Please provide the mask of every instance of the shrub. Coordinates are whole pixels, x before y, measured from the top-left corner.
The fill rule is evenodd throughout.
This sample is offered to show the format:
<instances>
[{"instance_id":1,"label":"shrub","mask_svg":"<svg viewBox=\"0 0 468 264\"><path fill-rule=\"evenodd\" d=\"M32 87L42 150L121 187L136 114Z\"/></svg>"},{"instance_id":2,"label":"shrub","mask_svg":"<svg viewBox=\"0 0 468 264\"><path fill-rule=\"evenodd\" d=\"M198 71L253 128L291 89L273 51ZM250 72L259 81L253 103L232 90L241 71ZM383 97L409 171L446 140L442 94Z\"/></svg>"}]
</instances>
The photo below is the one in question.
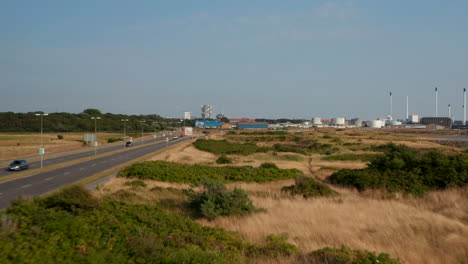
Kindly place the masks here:
<instances>
[{"instance_id":1,"label":"shrub","mask_svg":"<svg viewBox=\"0 0 468 264\"><path fill-rule=\"evenodd\" d=\"M124 141L123 140L122 138L108 138L107 143L112 143L120 141Z\"/></svg>"},{"instance_id":2,"label":"shrub","mask_svg":"<svg viewBox=\"0 0 468 264\"><path fill-rule=\"evenodd\" d=\"M377 255L371 252L358 250L352 250L343 246L341 249L331 248L326 248L314 251L305 256L301 257L300 263L311 263L326 264L330 263L339 264L366 264L370 263L387 264L399 264L403 263L399 260L390 258L388 254L382 253Z\"/></svg>"},{"instance_id":3,"label":"shrub","mask_svg":"<svg viewBox=\"0 0 468 264\"><path fill-rule=\"evenodd\" d=\"M262 163L260 166L260 168L271 169L277 169L279 168L275 165L277 164L271 163Z\"/></svg>"},{"instance_id":4,"label":"shrub","mask_svg":"<svg viewBox=\"0 0 468 264\"><path fill-rule=\"evenodd\" d=\"M72 212L78 210L92 210L98 208L99 204L97 200L91 196L90 192L81 186L74 185L63 190L53 194L45 198L38 200L40 204L46 208L58 208L65 211Z\"/></svg>"},{"instance_id":5,"label":"shrub","mask_svg":"<svg viewBox=\"0 0 468 264\"><path fill-rule=\"evenodd\" d=\"M199 139L192 144L198 149L204 151L210 152L216 154L233 154L248 155L259 152L266 152L270 150L269 148L265 147L260 147L255 144L251 143L245 143L229 142L225 140L201 139Z\"/></svg>"},{"instance_id":6,"label":"shrub","mask_svg":"<svg viewBox=\"0 0 468 264\"><path fill-rule=\"evenodd\" d=\"M138 187L145 187L148 185L144 182L139 180L135 180L131 181L128 181L123 184L127 186Z\"/></svg>"},{"instance_id":7,"label":"shrub","mask_svg":"<svg viewBox=\"0 0 468 264\"><path fill-rule=\"evenodd\" d=\"M234 166L227 166L217 167L197 164L195 165L174 163L162 161L146 161L142 163L136 163L120 171L117 176L132 178L158 180L172 182L200 184L203 177L223 182L245 181L246 182L263 182L284 179L291 179L298 175L302 175L302 172L296 169L255 168L251 166L244 166L240 167Z\"/></svg>"},{"instance_id":8,"label":"shrub","mask_svg":"<svg viewBox=\"0 0 468 264\"><path fill-rule=\"evenodd\" d=\"M329 161L358 161L356 160L365 161L370 161L376 157L376 154L343 154L339 155L335 155L329 156L322 158L322 160Z\"/></svg>"},{"instance_id":9,"label":"shrub","mask_svg":"<svg viewBox=\"0 0 468 264\"><path fill-rule=\"evenodd\" d=\"M292 195L301 195L305 198L317 197L322 196L330 196L337 195L337 193L327 186L323 184L318 182L312 178L303 176L299 177L296 177L295 181L295 185L288 186L282 187L282 191L290 193Z\"/></svg>"},{"instance_id":10,"label":"shrub","mask_svg":"<svg viewBox=\"0 0 468 264\"><path fill-rule=\"evenodd\" d=\"M64 138L63 135L57 135L57 137L60 141L61 140Z\"/></svg>"},{"instance_id":11,"label":"shrub","mask_svg":"<svg viewBox=\"0 0 468 264\"><path fill-rule=\"evenodd\" d=\"M236 188L232 191L228 191L226 187L221 183L216 181L205 179L203 183L204 191L200 193L188 192L190 203L190 207L194 209L197 216L203 217L209 219L213 219L220 216L240 215L244 215L254 211L255 209L247 194L244 190Z\"/></svg>"},{"instance_id":12,"label":"shrub","mask_svg":"<svg viewBox=\"0 0 468 264\"><path fill-rule=\"evenodd\" d=\"M217 164L228 164L232 163L232 159L231 159L228 157L224 155L220 156L216 161Z\"/></svg>"},{"instance_id":13,"label":"shrub","mask_svg":"<svg viewBox=\"0 0 468 264\"><path fill-rule=\"evenodd\" d=\"M287 236L281 235L278 236L271 234L267 236L264 244L256 247L252 250L255 255L265 255L275 257L281 257L297 255L300 253L300 249L294 245L287 242L286 237Z\"/></svg>"},{"instance_id":14,"label":"shrub","mask_svg":"<svg viewBox=\"0 0 468 264\"><path fill-rule=\"evenodd\" d=\"M384 155L376 155L371 161L368 168L355 170L347 169L340 170L331 175L329 179L331 183L346 186L354 187L361 191L370 188L376 188L383 189L393 192L399 191L416 195L421 195L430 190L437 190L457 186L462 187L468 185L468 158L463 155L450 155L433 151L419 153L404 146L397 146L392 143L380 148L385 149Z\"/></svg>"}]
</instances>

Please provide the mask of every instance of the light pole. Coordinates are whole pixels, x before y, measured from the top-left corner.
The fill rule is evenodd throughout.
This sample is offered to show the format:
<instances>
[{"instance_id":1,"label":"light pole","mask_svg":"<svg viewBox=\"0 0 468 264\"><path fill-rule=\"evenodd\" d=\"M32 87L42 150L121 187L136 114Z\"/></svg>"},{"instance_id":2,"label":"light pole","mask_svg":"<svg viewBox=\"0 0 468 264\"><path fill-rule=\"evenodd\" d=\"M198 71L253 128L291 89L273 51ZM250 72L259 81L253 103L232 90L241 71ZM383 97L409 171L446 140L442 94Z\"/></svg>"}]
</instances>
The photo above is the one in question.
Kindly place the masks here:
<instances>
[{"instance_id":1,"label":"light pole","mask_svg":"<svg viewBox=\"0 0 468 264\"><path fill-rule=\"evenodd\" d=\"M129 120L127 119L122 119L120 120L124 122L124 130L123 143L125 149L126 146L126 122Z\"/></svg>"},{"instance_id":2,"label":"light pole","mask_svg":"<svg viewBox=\"0 0 468 264\"><path fill-rule=\"evenodd\" d=\"M154 130L154 135L153 135L155 143L156 141L156 126L154 126L158 123L155 121L152 122Z\"/></svg>"},{"instance_id":3,"label":"light pole","mask_svg":"<svg viewBox=\"0 0 468 264\"><path fill-rule=\"evenodd\" d=\"M146 121L144 120L140 121L139 122L141 123L142 127L142 133L141 144L143 144L143 126Z\"/></svg>"},{"instance_id":4,"label":"light pole","mask_svg":"<svg viewBox=\"0 0 468 264\"><path fill-rule=\"evenodd\" d=\"M45 151L43 143L43 116L47 116L49 114L45 113L40 113L42 114L37 113L36 116L41 116L41 147L39 148L39 152L41 159L41 168L43 168L43 156L45 153Z\"/></svg>"},{"instance_id":5,"label":"light pole","mask_svg":"<svg viewBox=\"0 0 468 264\"><path fill-rule=\"evenodd\" d=\"M99 117L91 117L92 120L94 120L95 126L94 144L95 150L95 155L97 155L97 149L98 145L97 136L97 120L102 119Z\"/></svg>"}]
</instances>

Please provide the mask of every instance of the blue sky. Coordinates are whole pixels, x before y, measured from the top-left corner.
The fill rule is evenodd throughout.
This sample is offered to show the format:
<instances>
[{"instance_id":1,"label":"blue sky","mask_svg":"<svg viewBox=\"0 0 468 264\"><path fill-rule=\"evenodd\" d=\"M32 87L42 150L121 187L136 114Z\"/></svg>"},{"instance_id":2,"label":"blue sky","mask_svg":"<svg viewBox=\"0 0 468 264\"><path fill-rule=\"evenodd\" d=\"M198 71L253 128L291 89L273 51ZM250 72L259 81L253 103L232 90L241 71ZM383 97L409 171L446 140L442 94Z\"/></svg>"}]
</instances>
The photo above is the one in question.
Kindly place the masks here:
<instances>
[{"instance_id":1,"label":"blue sky","mask_svg":"<svg viewBox=\"0 0 468 264\"><path fill-rule=\"evenodd\" d=\"M28 112L35 111L78 113L87 108L96 108L104 112L128 114L156 114L181 118L185 110L199 117L201 104L213 104L215 113L224 112L230 117L309 118L316 116L327 118L340 116L373 119L388 115L388 93L393 92L393 113L396 118L404 118L407 95L410 100L410 113L428 116L434 115L434 86L439 87L439 116L447 114L447 105L452 104L452 113L457 120L462 118L462 89L468 85L468 1L397 0L387 1L338 1L254 1L129 1L109 0L91 1L5 0L0 2L0 111Z\"/></svg>"}]
</instances>

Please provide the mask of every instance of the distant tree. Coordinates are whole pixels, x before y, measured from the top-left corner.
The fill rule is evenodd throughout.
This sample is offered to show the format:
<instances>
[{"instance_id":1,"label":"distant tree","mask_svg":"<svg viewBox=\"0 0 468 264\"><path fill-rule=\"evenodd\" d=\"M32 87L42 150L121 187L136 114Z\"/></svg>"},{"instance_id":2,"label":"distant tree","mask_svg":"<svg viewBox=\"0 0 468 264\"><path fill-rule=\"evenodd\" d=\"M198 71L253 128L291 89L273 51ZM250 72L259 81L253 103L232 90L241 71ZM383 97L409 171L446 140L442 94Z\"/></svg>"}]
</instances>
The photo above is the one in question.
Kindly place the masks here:
<instances>
[{"instance_id":1,"label":"distant tree","mask_svg":"<svg viewBox=\"0 0 468 264\"><path fill-rule=\"evenodd\" d=\"M89 108L87 110L86 108L83 112L83 114L86 114L90 116L96 116L101 115L103 114L99 111L101 110Z\"/></svg>"},{"instance_id":2,"label":"distant tree","mask_svg":"<svg viewBox=\"0 0 468 264\"><path fill-rule=\"evenodd\" d=\"M220 121L224 123L228 123L231 121L225 116L221 118Z\"/></svg>"}]
</instances>

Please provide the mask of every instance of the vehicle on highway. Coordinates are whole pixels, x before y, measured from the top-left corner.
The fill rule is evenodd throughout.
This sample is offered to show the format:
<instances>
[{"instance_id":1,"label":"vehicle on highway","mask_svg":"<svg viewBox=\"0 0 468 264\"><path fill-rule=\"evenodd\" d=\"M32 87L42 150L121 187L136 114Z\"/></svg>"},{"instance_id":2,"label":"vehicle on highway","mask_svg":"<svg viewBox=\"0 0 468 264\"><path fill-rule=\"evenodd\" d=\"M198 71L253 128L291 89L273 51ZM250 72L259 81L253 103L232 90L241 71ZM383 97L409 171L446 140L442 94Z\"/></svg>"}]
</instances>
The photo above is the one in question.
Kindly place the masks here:
<instances>
[{"instance_id":1,"label":"vehicle on highway","mask_svg":"<svg viewBox=\"0 0 468 264\"><path fill-rule=\"evenodd\" d=\"M177 136L173 136L172 139L175 140L179 138Z\"/></svg>"},{"instance_id":2,"label":"vehicle on highway","mask_svg":"<svg viewBox=\"0 0 468 264\"><path fill-rule=\"evenodd\" d=\"M10 164L9 165L7 169L11 171L17 171L27 169L29 168L29 165L27 161L25 160L15 160Z\"/></svg>"},{"instance_id":3,"label":"vehicle on highway","mask_svg":"<svg viewBox=\"0 0 468 264\"><path fill-rule=\"evenodd\" d=\"M129 141L125 143L127 144L124 146L129 147L133 146L133 142Z\"/></svg>"}]
</instances>

